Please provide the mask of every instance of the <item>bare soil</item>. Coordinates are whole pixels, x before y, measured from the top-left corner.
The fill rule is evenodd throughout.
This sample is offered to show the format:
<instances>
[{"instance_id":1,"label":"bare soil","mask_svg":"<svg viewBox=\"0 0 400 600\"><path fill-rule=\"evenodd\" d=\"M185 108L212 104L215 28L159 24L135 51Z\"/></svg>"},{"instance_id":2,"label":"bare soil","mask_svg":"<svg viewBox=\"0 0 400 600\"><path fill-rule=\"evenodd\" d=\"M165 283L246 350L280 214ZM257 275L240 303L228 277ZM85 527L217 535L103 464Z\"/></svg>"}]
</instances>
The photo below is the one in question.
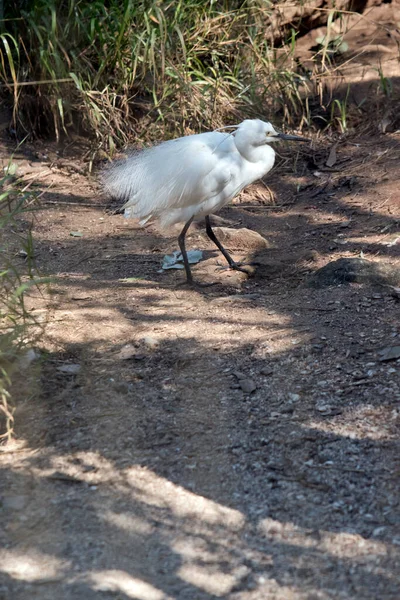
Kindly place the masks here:
<instances>
[{"instance_id":1,"label":"bare soil","mask_svg":"<svg viewBox=\"0 0 400 600\"><path fill-rule=\"evenodd\" d=\"M400 303L386 288L355 284L313 289L306 286L311 274L337 257L364 257L376 262L400 266L400 202L398 196L400 137L398 133L346 140L337 145L335 166L325 167L332 146L298 157L297 172L281 158L265 189L255 185L219 214L216 225L252 229L265 237L270 247L259 251L231 248L235 258L254 261L254 276L218 269L224 260L198 227L191 229L187 246L205 251L205 259L192 269L199 282L216 282L216 286L193 290L181 286L183 271L160 272L162 257L177 248L176 233L165 236L152 227L143 229L107 208L94 180L84 175L85 165L70 150L60 157L51 146L16 156L20 174L41 194L42 207L33 217L36 263L43 274L55 276L48 294L32 293L29 302L36 315L48 321L38 360L21 370L21 380L17 382L16 441L2 448L1 571L0 598L18 600L162 599L297 600L356 599L397 600L400 596L399 427L400 378L399 360L381 361L381 349L400 345Z\"/></svg>"},{"instance_id":2,"label":"bare soil","mask_svg":"<svg viewBox=\"0 0 400 600\"><path fill-rule=\"evenodd\" d=\"M381 265L400 269L400 138L397 102L376 93L382 83L378 70L398 87L398 2L370 3L362 16L349 15L346 38L353 61L332 72L332 91L346 97L347 83L352 82L350 115L358 135L314 141L315 150L280 147L276 167L263 184L252 186L215 218L215 226L255 230L268 241L259 251L244 233L230 249L236 259L253 263L252 276L220 269L225 262L199 226L191 228L187 246L204 250L204 260L192 268L195 280L216 285L192 290L180 285L184 280L183 271L161 271L162 256L177 249L177 232L162 233L153 227L143 229L122 217L102 194L82 157L88 148L86 139L64 147L47 144L26 145L14 155L19 175L41 198L41 209L32 214L36 262L42 274L54 276L49 291L33 291L28 300L32 312L47 325L34 362L22 361L14 384L16 440L0 448L0 600L212 600L398 600L400 596L400 476L399 453L400 360L380 351L400 346L400 294L393 287L355 283L309 288L310 277L320 268L339 258L362 257ZM312 55L316 37L327 34L323 28L300 38L297 48L303 61ZM370 115L357 108L367 96L378 98ZM4 165L15 147L0 148ZM21 234L30 226L27 217L19 223Z\"/></svg>"}]
</instances>

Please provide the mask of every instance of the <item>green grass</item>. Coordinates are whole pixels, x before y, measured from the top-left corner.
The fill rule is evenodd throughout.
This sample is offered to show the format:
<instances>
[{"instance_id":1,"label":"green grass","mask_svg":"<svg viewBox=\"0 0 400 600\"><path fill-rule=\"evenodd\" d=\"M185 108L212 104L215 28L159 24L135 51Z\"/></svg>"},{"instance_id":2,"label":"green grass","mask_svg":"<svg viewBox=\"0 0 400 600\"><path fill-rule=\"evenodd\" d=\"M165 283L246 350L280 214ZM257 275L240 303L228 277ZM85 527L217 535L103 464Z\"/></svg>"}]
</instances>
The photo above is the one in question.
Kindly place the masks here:
<instances>
[{"instance_id":1,"label":"green grass","mask_svg":"<svg viewBox=\"0 0 400 600\"><path fill-rule=\"evenodd\" d=\"M274 6L269 2L250 0L243 2L184 0L172 2L121 0L98 1L78 0L51 1L33 0L28 3L21 0L19 9L6 16L23 19L8 22L8 31L0 36L0 75L13 98L15 126L24 132L53 133L58 137L77 123L97 139L97 146L108 151L134 137L146 141L162 133L170 136L220 126L247 116L265 116L268 112L280 115L280 120L293 121L304 116L304 99L302 94L308 82L296 73L294 57L295 32L288 30L286 50L277 52L265 35Z\"/></svg>"},{"instance_id":2,"label":"green grass","mask_svg":"<svg viewBox=\"0 0 400 600\"><path fill-rule=\"evenodd\" d=\"M14 401L11 396L10 391L14 377L19 371L19 359L31 344L41 336L43 326L36 321L32 314L26 307L26 294L34 287L40 286L47 281L37 275L34 264L33 240L30 229L23 233L19 232L18 222L22 215L34 208L35 198L32 194L20 191L17 181L10 175L5 175L0 181L0 418L0 438L10 439L13 435L14 417Z\"/></svg>"},{"instance_id":3,"label":"green grass","mask_svg":"<svg viewBox=\"0 0 400 600\"><path fill-rule=\"evenodd\" d=\"M317 39L318 46L312 59L304 67L296 56L297 32L288 25L280 27L286 2L259 0L15 0L5 6L5 20L0 38L0 78L3 88L13 107L13 127L20 138L26 135L53 136L57 138L72 130L88 134L94 142L91 158L107 154L133 140L138 144L219 127L249 117L271 118L275 123L300 128L314 126L318 123L343 133L348 130L348 98L329 96L325 83L342 59L348 48L342 37L349 11L327 10L325 35ZM380 85L387 98L391 93L391 82L381 74ZM342 22L342 33L338 36L334 24Z\"/></svg>"}]
</instances>

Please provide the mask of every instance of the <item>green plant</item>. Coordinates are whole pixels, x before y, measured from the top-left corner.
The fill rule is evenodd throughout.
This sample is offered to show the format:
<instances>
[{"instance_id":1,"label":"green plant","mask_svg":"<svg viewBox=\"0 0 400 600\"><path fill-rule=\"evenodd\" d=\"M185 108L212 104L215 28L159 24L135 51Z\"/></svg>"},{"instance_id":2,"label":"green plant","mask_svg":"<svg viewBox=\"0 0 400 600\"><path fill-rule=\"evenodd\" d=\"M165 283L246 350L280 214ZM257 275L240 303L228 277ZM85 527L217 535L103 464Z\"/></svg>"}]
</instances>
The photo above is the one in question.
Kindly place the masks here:
<instances>
[{"instance_id":1,"label":"green plant","mask_svg":"<svg viewBox=\"0 0 400 600\"><path fill-rule=\"evenodd\" d=\"M0 76L4 90L13 101L13 128L18 134L53 135L58 138L72 129L86 132L94 142L89 159L91 165L95 157L112 154L133 139L137 145L222 126L246 118L273 116L274 121L297 127L311 126L318 117L345 130L348 126L346 102L332 100L332 82L340 67L339 56L348 49L344 38L351 15L349 11L321 9L326 16L326 33L318 39L314 56L303 59L297 49L298 31L285 18L286 3L261 0L179 0L175 1L144 0L14 0L6 6L5 30L0 34ZM386 97L391 93L391 82L381 74L381 88ZM326 108L331 106L331 120L326 115ZM345 63L347 68L354 57L350 56Z\"/></svg>"},{"instance_id":2,"label":"green plant","mask_svg":"<svg viewBox=\"0 0 400 600\"><path fill-rule=\"evenodd\" d=\"M347 42L343 41L343 33L337 35L334 30L334 21L342 18L342 14L338 11L332 10L328 13L326 34L316 38L316 42L319 47L319 49L316 55L321 57L321 61L323 68L327 68L335 56L343 54L348 50L348 46Z\"/></svg>"},{"instance_id":3,"label":"green plant","mask_svg":"<svg viewBox=\"0 0 400 600\"><path fill-rule=\"evenodd\" d=\"M331 124L338 123L341 133L345 133L348 129L348 100L350 89L348 85L345 97L343 100L338 99L334 99L331 105Z\"/></svg>"},{"instance_id":4,"label":"green plant","mask_svg":"<svg viewBox=\"0 0 400 600\"><path fill-rule=\"evenodd\" d=\"M19 356L28 345L42 333L42 327L27 309L25 299L27 294L32 287L40 286L48 280L37 276L33 262L33 245L32 236L30 231L25 235L15 233L15 226L19 218L27 211L31 210L34 199L32 193L24 193L19 190L18 183L11 175L6 175L0 181L0 234L1 238L0 253L0 410L5 420L4 432L0 432L0 438L10 439L13 435L14 409L10 389ZM23 250L22 255L18 252L22 244Z\"/></svg>"},{"instance_id":5,"label":"green plant","mask_svg":"<svg viewBox=\"0 0 400 600\"><path fill-rule=\"evenodd\" d=\"M229 121L237 121L240 116L265 116L267 111L280 113L284 119L293 121L302 115L303 100L302 93L307 85L305 77L298 78L294 57L296 35L294 30L288 31L288 46L278 53L266 35L274 8L271 3L252 0L241 2L191 0L165 3L141 0L108 0L107 5L99 0L64 0L61 4L51 0L34 0L29 3L20 0L10 17L23 18L22 22L10 21L9 30L2 38L4 49L1 56L0 75L14 99L14 128L48 134L50 129L58 137L76 123L96 137L98 147L112 152L116 145L126 144L133 131L137 140L147 141L160 135L180 135L194 130L217 127Z\"/></svg>"},{"instance_id":6,"label":"green plant","mask_svg":"<svg viewBox=\"0 0 400 600\"><path fill-rule=\"evenodd\" d=\"M392 95L393 88L393 85L391 79L384 76L383 71L381 63L378 68L377 71L379 75L379 86L381 91L387 99L388 98Z\"/></svg>"}]
</instances>

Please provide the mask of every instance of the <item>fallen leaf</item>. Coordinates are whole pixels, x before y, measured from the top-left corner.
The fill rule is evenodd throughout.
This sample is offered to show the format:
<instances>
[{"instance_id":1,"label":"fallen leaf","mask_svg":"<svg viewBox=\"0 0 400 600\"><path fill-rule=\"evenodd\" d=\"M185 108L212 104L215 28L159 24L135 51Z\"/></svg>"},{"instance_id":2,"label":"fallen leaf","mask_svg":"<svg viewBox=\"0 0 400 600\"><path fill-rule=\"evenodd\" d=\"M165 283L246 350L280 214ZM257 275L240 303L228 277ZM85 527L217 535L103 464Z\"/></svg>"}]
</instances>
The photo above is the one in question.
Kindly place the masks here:
<instances>
[{"instance_id":1,"label":"fallen leaf","mask_svg":"<svg viewBox=\"0 0 400 600\"><path fill-rule=\"evenodd\" d=\"M337 158L336 153L336 149L338 145L336 142L331 148L330 151L328 158L326 162L326 166L331 167L332 167L335 165Z\"/></svg>"}]
</instances>

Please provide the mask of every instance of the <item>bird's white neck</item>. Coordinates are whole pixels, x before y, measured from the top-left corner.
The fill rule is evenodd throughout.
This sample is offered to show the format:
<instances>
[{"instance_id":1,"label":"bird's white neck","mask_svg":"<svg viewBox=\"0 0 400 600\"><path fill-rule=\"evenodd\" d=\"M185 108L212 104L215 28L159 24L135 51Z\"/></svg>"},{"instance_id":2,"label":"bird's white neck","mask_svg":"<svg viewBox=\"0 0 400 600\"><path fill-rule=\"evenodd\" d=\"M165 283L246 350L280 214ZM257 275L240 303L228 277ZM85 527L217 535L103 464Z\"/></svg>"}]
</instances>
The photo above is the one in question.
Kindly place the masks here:
<instances>
[{"instance_id":1,"label":"bird's white neck","mask_svg":"<svg viewBox=\"0 0 400 600\"><path fill-rule=\"evenodd\" d=\"M270 169L274 163L275 157L275 153L272 147L268 144L264 144L256 146L249 144L247 137L241 137L239 130L235 137L235 144L237 149L244 159L253 163L264 163Z\"/></svg>"}]
</instances>

